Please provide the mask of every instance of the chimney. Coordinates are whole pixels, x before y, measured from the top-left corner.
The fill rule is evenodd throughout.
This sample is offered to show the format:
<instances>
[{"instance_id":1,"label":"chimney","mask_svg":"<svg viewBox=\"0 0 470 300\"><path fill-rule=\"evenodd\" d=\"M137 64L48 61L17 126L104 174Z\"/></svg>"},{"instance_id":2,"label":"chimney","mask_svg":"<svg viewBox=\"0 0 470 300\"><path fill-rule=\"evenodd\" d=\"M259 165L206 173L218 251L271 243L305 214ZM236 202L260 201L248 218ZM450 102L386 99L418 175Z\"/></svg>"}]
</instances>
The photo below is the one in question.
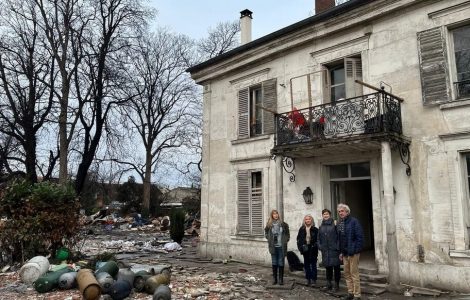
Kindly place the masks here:
<instances>
[{"instance_id":1,"label":"chimney","mask_svg":"<svg viewBox=\"0 0 470 300\"><path fill-rule=\"evenodd\" d=\"M241 39L241 45L251 42L252 38L252 32L251 25L252 17L252 13L250 10L246 9L240 12L241 16L240 19Z\"/></svg>"},{"instance_id":2,"label":"chimney","mask_svg":"<svg viewBox=\"0 0 470 300\"><path fill-rule=\"evenodd\" d=\"M332 8L335 7L335 0L315 0L315 14L319 14Z\"/></svg>"}]
</instances>

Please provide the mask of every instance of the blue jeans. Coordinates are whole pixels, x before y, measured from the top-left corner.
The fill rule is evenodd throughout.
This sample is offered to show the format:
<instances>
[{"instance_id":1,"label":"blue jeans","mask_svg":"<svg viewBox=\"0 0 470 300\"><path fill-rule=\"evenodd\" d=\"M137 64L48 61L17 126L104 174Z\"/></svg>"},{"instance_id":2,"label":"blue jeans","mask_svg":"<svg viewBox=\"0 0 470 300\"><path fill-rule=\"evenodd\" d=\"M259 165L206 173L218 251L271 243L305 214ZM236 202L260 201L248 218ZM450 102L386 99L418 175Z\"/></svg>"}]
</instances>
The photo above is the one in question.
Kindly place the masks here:
<instances>
[{"instance_id":1,"label":"blue jeans","mask_svg":"<svg viewBox=\"0 0 470 300\"><path fill-rule=\"evenodd\" d=\"M304 258L304 266L306 279L309 280L309 279L315 281L317 280L317 258L314 254L315 252L310 248L308 252L303 254Z\"/></svg>"},{"instance_id":2,"label":"blue jeans","mask_svg":"<svg viewBox=\"0 0 470 300\"><path fill-rule=\"evenodd\" d=\"M283 248L281 247L274 247L275 250L273 254L271 254L272 261L272 265L275 266L284 266L284 257Z\"/></svg>"}]
</instances>

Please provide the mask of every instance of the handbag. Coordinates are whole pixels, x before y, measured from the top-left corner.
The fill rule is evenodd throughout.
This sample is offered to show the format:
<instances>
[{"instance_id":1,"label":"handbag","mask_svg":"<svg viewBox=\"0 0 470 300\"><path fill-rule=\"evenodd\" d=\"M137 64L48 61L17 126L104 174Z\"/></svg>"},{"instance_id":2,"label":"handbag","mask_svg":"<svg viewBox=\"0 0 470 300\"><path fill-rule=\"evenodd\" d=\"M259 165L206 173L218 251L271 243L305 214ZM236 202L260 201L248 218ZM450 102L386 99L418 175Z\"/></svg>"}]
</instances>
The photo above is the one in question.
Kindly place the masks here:
<instances>
[{"instance_id":1,"label":"handbag","mask_svg":"<svg viewBox=\"0 0 470 300\"><path fill-rule=\"evenodd\" d=\"M303 253L308 252L308 250L309 248L307 244L303 244L302 247L302 251Z\"/></svg>"}]
</instances>

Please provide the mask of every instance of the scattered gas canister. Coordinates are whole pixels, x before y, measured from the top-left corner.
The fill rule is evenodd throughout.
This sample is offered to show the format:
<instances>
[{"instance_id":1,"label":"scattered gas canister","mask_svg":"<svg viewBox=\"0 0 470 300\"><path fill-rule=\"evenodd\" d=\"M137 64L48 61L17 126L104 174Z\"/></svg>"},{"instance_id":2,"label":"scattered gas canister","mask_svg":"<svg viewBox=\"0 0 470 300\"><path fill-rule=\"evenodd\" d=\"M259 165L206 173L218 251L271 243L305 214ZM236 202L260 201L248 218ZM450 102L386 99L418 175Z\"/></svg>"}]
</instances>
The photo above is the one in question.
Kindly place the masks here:
<instances>
[{"instance_id":1,"label":"scattered gas canister","mask_svg":"<svg viewBox=\"0 0 470 300\"><path fill-rule=\"evenodd\" d=\"M129 296L132 291L132 286L128 281L124 280L119 280L115 282L114 282L109 293L109 294L113 300L120 300L124 299Z\"/></svg>"},{"instance_id":2,"label":"scattered gas canister","mask_svg":"<svg viewBox=\"0 0 470 300\"><path fill-rule=\"evenodd\" d=\"M109 274L114 278L116 278L118 274L119 270L119 268L116 262L114 261L108 261L99 268L97 269L95 273L98 274L102 272L105 272Z\"/></svg>"},{"instance_id":3,"label":"scattered gas canister","mask_svg":"<svg viewBox=\"0 0 470 300\"><path fill-rule=\"evenodd\" d=\"M59 278L59 288L64 289L70 289L75 287L76 285L76 280L77 272L69 272L62 274Z\"/></svg>"},{"instance_id":4,"label":"scattered gas canister","mask_svg":"<svg viewBox=\"0 0 470 300\"><path fill-rule=\"evenodd\" d=\"M145 285L145 291L149 294L153 295L158 287L159 286L163 284L164 285L168 285L170 282L169 277L165 275L161 274L158 274L147 279Z\"/></svg>"},{"instance_id":5,"label":"scattered gas canister","mask_svg":"<svg viewBox=\"0 0 470 300\"><path fill-rule=\"evenodd\" d=\"M152 276L149 271L142 270L135 273L134 281L133 285L135 290L138 292L143 292L145 287L146 280Z\"/></svg>"},{"instance_id":6,"label":"scattered gas canister","mask_svg":"<svg viewBox=\"0 0 470 300\"><path fill-rule=\"evenodd\" d=\"M50 265L48 259L43 256L36 256L32 258L20 268L19 274L21 281L27 284L31 284L48 271Z\"/></svg>"},{"instance_id":7,"label":"scattered gas canister","mask_svg":"<svg viewBox=\"0 0 470 300\"><path fill-rule=\"evenodd\" d=\"M122 280L129 282L130 285L133 286L135 275L135 273L129 268L123 268L119 269L117 281Z\"/></svg>"},{"instance_id":8,"label":"scattered gas canister","mask_svg":"<svg viewBox=\"0 0 470 300\"><path fill-rule=\"evenodd\" d=\"M109 293L114 282L114 281L113 277L109 274L105 272L101 272L101 273L96 274L96 278L98 282L101 287L102 291L103 294L107 294Z\"/></svg>"},{"instance_id":9,"label":"scattered gas canister","mask_svg":"<svg viewBox=\"0 0 470 300\"><path fill-rule=\"evenodd\" d=\"M171 290L168 285L164 285L162 284L156 289L154 294L153 295L153 300L171 300Z\"/></svg>"},{"instance_id":10,"label":"scattered gas canister","mask_svg":"<svg viewBox=\"0 0 470 300\"><path fill-rule=\"evenodd\" d=\"M98 300L101 295L101 288L93 273L91 269L80 269L77 275L77 281L79 289L82 295L84 300Z\"/></svg>"},{"instance_id":11,"label":"scattered gas canister","mask_svg":"<svg viewBox=\"0 0 470 300\"><path fill-rule=\"evenodd\" d=\"M59 286L59 279L62 274L70 272L73 272L73 269L67 267L56 271L47 273L38 278L33 284L34 287L37 292L42 293L46 293Z\"/></svg>"}]
</instances>

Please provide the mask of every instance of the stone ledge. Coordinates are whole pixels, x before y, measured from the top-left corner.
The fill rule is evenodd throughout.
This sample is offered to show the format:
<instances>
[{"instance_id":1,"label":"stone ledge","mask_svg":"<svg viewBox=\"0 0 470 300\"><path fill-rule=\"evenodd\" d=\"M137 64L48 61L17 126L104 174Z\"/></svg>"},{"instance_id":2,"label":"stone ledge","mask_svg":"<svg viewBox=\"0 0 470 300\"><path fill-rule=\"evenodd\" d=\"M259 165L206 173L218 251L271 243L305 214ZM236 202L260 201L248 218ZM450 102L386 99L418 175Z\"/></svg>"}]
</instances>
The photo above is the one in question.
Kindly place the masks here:
<instances>
[{"instance_id":1,"label":"stone ledge","mask_svg":"<svg viewBox=\"0 0 470 300\"><path fill-rule=\"evenodd\" d=\"M450 257L455 258L466 258L470 259L470 250L450 250L449 253Z\"/></svg>"}]
</instances>

